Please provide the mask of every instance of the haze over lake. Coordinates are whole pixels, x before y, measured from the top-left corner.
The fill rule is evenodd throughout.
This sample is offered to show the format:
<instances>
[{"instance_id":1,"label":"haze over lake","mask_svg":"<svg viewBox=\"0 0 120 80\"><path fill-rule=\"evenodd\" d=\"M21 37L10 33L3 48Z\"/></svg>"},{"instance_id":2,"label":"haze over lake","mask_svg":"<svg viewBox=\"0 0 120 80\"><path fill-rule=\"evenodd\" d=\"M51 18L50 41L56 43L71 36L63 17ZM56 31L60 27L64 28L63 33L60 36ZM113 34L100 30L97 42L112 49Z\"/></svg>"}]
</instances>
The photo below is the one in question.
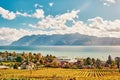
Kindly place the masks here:
<instances>
[{"instance_id":1,"label":"haze over lake","mask_svg":"<svg viewBox=\"0 0 120 80\"><path fill-rule=\"evenodd\" d=\"M32 47L28 46L0 46L0 52L9 51L7 52L12 52L14 51L18 53L22 53L23 51L28 53L29 52L37 53L39 52L43 55L51 54L57 56L57 57L62 56L67 56L71 58L79 57L83 58L88 57L101 58L99 59L106 60L108 56L109 55L110 55L114 58L115 57L120 56L120 46L30 46Z\"/></svg>"}]
</instances>

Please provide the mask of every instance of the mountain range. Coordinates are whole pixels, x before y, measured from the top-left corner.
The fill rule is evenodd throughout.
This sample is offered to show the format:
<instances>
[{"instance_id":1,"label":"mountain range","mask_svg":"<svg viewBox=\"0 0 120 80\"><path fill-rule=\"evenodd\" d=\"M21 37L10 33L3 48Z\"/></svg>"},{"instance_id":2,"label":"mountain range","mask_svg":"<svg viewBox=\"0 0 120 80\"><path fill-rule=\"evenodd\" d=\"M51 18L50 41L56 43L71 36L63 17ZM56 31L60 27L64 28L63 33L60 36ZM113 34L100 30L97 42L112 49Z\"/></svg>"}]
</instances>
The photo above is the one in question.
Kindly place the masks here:
<instances>
[{"instance_id":1,"label":"mountain range","mask_svg":"<svg viewBox=\"0 0 120 80\"><path fill-rule=\"evenodd\" d=\"M69 46L69 45L74 46L107 46L114 45L112 46L116 45L114 46L120 45L120 38L104 37L99 37L84 35L77 33L73 33L75 34L68 34L60 35L62 34L47 35L37 35L25 36L16 41L15 41L10 45L15 46L53 46L58 45L58 46L62 45L60 46L64 45Z\"/></svg>"}]
</instances>

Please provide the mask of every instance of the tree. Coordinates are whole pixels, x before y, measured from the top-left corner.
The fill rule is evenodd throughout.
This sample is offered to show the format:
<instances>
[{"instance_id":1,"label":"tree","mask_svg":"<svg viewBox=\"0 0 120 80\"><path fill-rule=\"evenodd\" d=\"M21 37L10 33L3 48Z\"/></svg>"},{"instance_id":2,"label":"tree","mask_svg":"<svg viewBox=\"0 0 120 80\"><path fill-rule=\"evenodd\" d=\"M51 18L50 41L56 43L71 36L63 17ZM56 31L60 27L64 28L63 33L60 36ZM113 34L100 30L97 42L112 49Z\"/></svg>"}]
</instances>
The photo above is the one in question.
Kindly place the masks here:
<instances>
[{"instance_id":1,"label":"tree","mask_svg":"<svg viewBox=\"0 0 120 80\"><path fill-rule=\"evenodd\" d=\"M41 53L37 53L35 56L36 60L39 61L40 61L41 57L42 59Z\"/></svg>"},{"instance_id":2,"label":"tree","mask_svg":"<svg viewBox=\"0 0 120 80\"><path fill-rule=\"evenodd\" d=\"M96 61L96 68L101 69L101 61L102 60L98 59Z\"/></svg>"},{"instance_id":3,"label":"tree","mask_svg":"<svg viewBox=\"0 0 120 80\"><path fill-rule=\"evenodd\" d=\"M40 61L40 64L44 65L42 64L44 64L44 60L42 58Z\"/></svg>"},{"instance_id":4,"label":"tree","mask_svg":"<svg viewBox=\"0 0 120 80\"><path fill-rule=\"evenodd\" d=\"M106 63L110 66L108 67L112 68L112 63L113 65L112 61L113 63L112 58L109 54L108 59Z\"/></svg>"},{"instance_id":5,"label":"tree","mask_svg":"<svg viewBox=\"0 0 120 80\"><path fill-rule=\"evenodd\" d=\"M55 56L50 55L46 55L44 58L45 62L50 62L50 63L54 60Z\"/></svg>"},{"instance_id":6,"label":"tree","mask_svg":"<svg viewBox=\"0 0 120 80\"><path fill-rule=\"evenodd\" d=\"M76 66L78 67L76 68L82 69L83 67L83 61L81 60L77 60Z\"/></svg>"},{"instance_id":7,"label":"tree","mask_svg":"<svg viewBox=\"0 0 120 80\"><path fill-rule=\"evenodd\" d=\"M54 59L51 65L53 67L57 68L59 65L56 59Z\"/></svg>"},{"instance_id":8,"label":"tree","mask_svg":"<svg viewBox=\"0 0 120 80\"><path fill-rule=\"evenodd\" d=\"M22 62L23 60L22 56L19 56L16 58L16 62Z\"/></svg>"},{"instance_id":9,"label":"tree","mask_svg":"<svg viewBox=\"0 0 120 80\"><path fill-rule=\"evenodd\" d=\"M28 55L24 52L22 54L23 59L26 60L28 59Z\"/></svg>"},{"instance_id":10,"label":"tree","mask_svg":"<svg viewBox=\"0 0 120 80\"><path fill-rule=\"evenodd\" d=\"M17 55L15 51L12 53L13 58L14 57Z\"/></svg>"},{"instance_id":11,"label":"tree","mask_svg":"<svg viewBox=\"0 0 120 80\"><path fill-rule=\"evenodd\" d=\"M6 50L3 54L3 55L6 59L8 56L8 52Z\"/></svg>"},{"instance_id":12,"label":"tree","mask_svg":"<svg viewBox=\"0 0 120 80\"><path fill-rule=\"evenodd\" d=\"M93 57L92 60L92 65L95 65L96 61Z\"/></svg>"},{"instance_id":13,"label":"tree","mask_svg":"<svg viewBox=\"0 0 120 80\"><path fill-rule=\"evenodd\" d=\"M85 65L91 65L92 63L92 61L90 57L88 57L85 61Z\"/></svg>"},{"instance_id":14,"label":"tree","mask_svg":"<svg viewBox=\"0 0 120 80\"><path fill-rule=\"evenodd\" d=\"M18 69L18 64L16 62L13 67L14 69Z\"/></svg>"},{"instance_id":15,"label":"tree","mask_svg":"<svg viewBox=\"0 0 120 80\"><path fill-rule=\"evenodd\" d=\"M109 54L108 59L107 63L109 64L112 64L112 58Z\"/></svg>"},{"instance_id":16,"label":"tree","mask_svg":"<svg viewBox=\"0 0 120 80\"><path fill-rule=\"evenodd\" d=\"M120 66L120 57L115 57L115 60L117 64L117 67L119 70Z\"/></svg>"},{"instance_id":17,"label":"tree","mask_svg":"<svg viewBox=\"0 0 120 80\"><path fill-rule=\"evenodd\" d=\"M30 61L34 60L34 56L31 51L30 53L29 51L29 53L28 57Z\"/></svg>"}]
</instances>

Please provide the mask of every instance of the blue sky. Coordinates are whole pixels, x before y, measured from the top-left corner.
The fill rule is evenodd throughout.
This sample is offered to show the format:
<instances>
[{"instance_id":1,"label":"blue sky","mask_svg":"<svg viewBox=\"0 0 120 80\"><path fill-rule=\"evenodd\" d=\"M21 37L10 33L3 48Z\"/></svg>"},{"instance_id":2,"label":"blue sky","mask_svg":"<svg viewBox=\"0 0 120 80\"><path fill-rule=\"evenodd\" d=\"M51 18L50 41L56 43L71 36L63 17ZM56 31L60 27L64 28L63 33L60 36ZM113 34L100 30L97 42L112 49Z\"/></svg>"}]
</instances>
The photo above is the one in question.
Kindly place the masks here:
<instances>
[{"instance_id":1,"label":"blue sky","mask_svg":"<svg viewBox=\"0 0 120 80\"><path fill-rule=\"evenodd\" d=\"M120 38L120 28L120 9L119 11L120 5L120 0L73 0L28 0L30 1L22 0L0 0L0 45L5 45L9 44L14 41L26 35L41 34L67 34L72 32L74 33L78 32L77 33L93 36L102 37L118 37Z\"/></svg>"}]
</instances>

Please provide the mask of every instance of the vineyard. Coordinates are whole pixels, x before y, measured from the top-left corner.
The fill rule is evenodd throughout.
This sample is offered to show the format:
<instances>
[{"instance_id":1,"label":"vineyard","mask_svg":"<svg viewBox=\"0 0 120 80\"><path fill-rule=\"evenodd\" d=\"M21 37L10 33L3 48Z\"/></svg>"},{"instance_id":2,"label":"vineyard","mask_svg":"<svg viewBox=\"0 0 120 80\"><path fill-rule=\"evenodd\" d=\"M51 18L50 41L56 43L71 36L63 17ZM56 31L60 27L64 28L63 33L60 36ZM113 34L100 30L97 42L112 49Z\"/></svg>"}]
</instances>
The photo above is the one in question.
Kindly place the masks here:
<instances>
[{"instance_id":1,"label":"vineyard","mask_svg":"<svg viewBox=\"0 0 120 80\"><path fill-rule=\"evenodd\" d=\"M38 70L16 70L12 69L4 70L0 70L0 80L120 80L120 72L119 74L118 70L107 70L101 69L103 70L91 69L68 69L52 68L42 68Z\"/></svg>"}]
</instances>

